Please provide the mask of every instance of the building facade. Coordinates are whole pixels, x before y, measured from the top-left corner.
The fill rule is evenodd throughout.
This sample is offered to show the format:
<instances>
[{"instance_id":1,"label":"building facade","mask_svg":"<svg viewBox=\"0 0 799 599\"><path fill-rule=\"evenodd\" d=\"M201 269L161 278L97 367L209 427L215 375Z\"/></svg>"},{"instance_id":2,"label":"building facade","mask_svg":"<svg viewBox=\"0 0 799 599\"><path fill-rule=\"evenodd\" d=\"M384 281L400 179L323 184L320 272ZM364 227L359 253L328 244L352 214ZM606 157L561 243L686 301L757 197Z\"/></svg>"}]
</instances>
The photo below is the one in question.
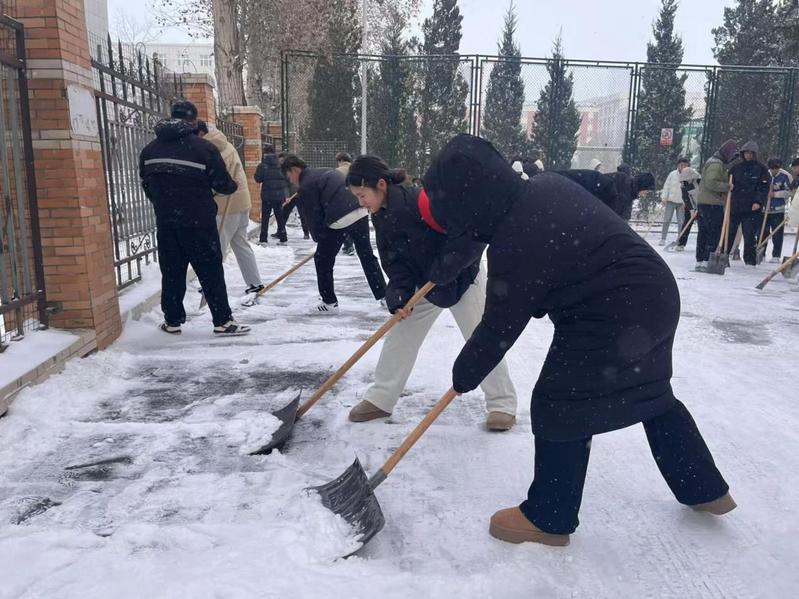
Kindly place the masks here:
<instances>
[{"instance_id":1,"label":"building facade","mask_svg":"<svg viewBox=\"0 0 799 599\"><path fill-rule=\"evenodd\" d=\"M193 43L150 43L145 46L147 56L157 58L162 65L171 71L179 73L207 74L213 76L215 72L214 61L213 44Z\"/></svg>"}]
</instances>

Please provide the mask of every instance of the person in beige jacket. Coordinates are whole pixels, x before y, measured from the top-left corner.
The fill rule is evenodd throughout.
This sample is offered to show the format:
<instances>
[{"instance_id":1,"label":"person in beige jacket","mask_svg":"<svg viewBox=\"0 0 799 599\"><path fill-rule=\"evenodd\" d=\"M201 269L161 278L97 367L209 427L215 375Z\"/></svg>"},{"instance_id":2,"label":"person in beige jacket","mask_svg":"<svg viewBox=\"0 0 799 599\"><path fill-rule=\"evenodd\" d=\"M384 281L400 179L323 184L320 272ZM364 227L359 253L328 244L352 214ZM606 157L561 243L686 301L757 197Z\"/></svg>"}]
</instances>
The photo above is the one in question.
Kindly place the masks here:
<instances>
[{"instance_id":1,"label":"person in beige jacket","mask_svg":"<svg viewBox=\"0 0 799 599\"><path fill-rule=\"evenodd\" d=\"M254 253L248 240L247 231L249 223L249 213L252 205L245 171L238 153L235 148L218 128L199 121L198 126L200 136L215 146L220 152L230 175L238 185L237 192L228 196L216 194L214 198L218 206L217 219L221 249L224 256L230 246L232 249L247 287L246 293L257 293L264 289Z\"/></svg>"}]
</instances>

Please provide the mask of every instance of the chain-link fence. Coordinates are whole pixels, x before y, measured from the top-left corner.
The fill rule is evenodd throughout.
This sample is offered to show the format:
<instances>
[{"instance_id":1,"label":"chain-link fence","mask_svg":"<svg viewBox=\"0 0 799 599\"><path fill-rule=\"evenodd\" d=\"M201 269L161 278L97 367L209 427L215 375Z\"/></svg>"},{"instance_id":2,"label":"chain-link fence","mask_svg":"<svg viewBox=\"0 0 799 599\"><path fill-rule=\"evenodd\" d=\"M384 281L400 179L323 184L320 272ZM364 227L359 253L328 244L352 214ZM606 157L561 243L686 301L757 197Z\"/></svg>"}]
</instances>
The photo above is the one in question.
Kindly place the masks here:
<instances>
[{"instance_id":1,"label":"chain-link fence","mask_svg":"<svg viewBox=\"0 0 799 599\"><path fill-rule=\"evenodd\" d=\"M459 131L489 137L505 154L531 155L562 168L592 168L599 161L603 171L612 171L622 162L654 172L660 185L680 155L688 157L697 169L728 137L743 142L751 139L759 143L763 160L773 156L789 161L799 150L799 69L776 67L727 67L695 65L656 65L639 63L540 59L466 55L428 56L321 55L305 52L285 52L281 58L281 116L283 149L302 154L312 166L333 166L336 152L360 153L362 145L362 68L367 73L366 150L383 156L390 164L404 167L413 175L421 174L444 142ZM521 101L518 144L499 137L490 115L492 75L509 72L521 82L522 97L512 97L515 106Z\"/></svg>"}]
</instances>

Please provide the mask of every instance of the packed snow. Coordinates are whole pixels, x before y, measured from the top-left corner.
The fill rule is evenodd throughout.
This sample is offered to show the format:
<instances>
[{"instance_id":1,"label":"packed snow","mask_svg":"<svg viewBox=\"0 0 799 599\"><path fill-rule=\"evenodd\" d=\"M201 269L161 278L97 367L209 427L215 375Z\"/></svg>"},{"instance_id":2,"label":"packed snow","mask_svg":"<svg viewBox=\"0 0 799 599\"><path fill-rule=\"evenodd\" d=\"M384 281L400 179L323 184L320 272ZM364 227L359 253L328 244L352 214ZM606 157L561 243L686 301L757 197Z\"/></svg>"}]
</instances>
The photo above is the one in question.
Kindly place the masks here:
<instances>
[{"instance_id":1,"label":"packed snow","mask_svg":"<svg viewBox=\"0 0 799 599\"><path fill-rule=\"evenodd\" d=\"M307 398L388 316L371 297L356 257L340 256L335 273L342 314L333 317L308 315L317 298L313 266L309 264L251 308L233 307L239 321L254 326L253 336L230 339L212 339L210 314L196 310L200 297L190 289L186 303L191 318L180 338L157 332L160 310L127 324L122 338L108 350L69 364L65 372L21 393L0 425L0 598L317 598L406 597L553 598L778 598L795 596L799 585L799 486L792 480L799 468L799 414L794 367L799 338L799 294L780 276L761 293L754 289L772 265L746 270L739 262L723 277L694 273L691 252L665 255L682 288L683 312L674 353L676 394L692 411L740 508L720 519L677 504L656 469L641 426L595 437L578 531L567 548L505 544L488 536L488 519L495 510L521 502L531 479L533 458L528 399L552 335L549 321L533 321L509 355L509 366L520 397L520 424L510 433L490 434L483 429L484 405L479 391L457 399L376 492L387 521L386 528L354 557L340 559L360 546L345 522L327 510L304 488L334 479L358 456L371 475L450 385L450 367L463 342L451 317L445 312L425 344L405 394L389 421L355 425L347 422L347 411L363 397L379 354L379 344L300 422L284 451L256 457L248 453L267 442L279 423L270 413L286 404L300 388ZM313 249L291 228L289 247L255 248L267 282ZM230 296L240 304L245 286L231 256L226 267Z\"/></svg>"}]
</instances>

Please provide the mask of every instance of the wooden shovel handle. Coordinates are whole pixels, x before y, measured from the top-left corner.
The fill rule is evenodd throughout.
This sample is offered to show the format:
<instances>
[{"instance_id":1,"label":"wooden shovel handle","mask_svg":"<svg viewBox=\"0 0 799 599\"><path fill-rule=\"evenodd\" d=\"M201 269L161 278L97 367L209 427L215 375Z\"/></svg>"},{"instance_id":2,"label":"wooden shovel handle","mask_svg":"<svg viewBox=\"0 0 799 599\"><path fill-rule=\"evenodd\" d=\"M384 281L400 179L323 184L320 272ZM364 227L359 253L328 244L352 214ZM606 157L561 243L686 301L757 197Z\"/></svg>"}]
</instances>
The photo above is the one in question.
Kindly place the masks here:
<instances>
[{"instance_id":1,"label":"wooden shovel handle","mask_svg":"<svg viewBox=\"0 0 799 599\"><path fill-rule=\"evenodd\" d=\"M774 235L778 232L785 226L786 222L784 219L781 224L776 227L765 239L758 244L757 249L758 250L767 245Z\"/></svg>"},{"instance_id":2,"label":"wooden shovel handle","mask_svg":"<svg viewBox=\"0 0 799 599\"><path fill-rule=\"evenodd\" d=\"M681 231L678 237L678 241L685 234L694 222L696 219L698 215L698 211L695 211L695 213L691 215L690 219L689 220L685 225Z\"/></svg>"},{"instance_id":3,"label":"wooden shovel handle","mask_svg":"<svg viewBox=\"0 0 799 599\"><path fill-rule=\"evenodd\" d=\"M397 313L376 331L335 373L328 378L325 382L299 409L297 413L298 419L310 410L349 370L355 364L386 334L401 320L402 315ZM403 307L407 310L411 309L429 293L436 284L428 281Z\"/></svg>"},{"instance_id":4,"label":"wooden shovel handle","mask_svg":"<svg viewBox=\"0 0 799 599\"><path fill-rule=\"evenodd\" d=\"M731 202L733 178L730 174L729 179L730 190L728 192L725 207L721 238L719 241L719 245L716 252L717 255L726 254L728 249L729 228L731 213Z\"/></svg>"},{"instance_id":5,"label":"wooden shovel handle","mask_svg":"<svg viewBox=\"0 0 799 599\"><path fill-rule=\"evenodd\" d=\"M758 247L763 245L763 236L764 236L768 219L768 214L771 206L772 200L772 195L773 191L770 185L770 191L767 200L767 204L766 204L758 242ZM773 187L774 176L771 180L771 184Z\"/></svg>"},{"instance_id":6,"label":"wooden shovel handle","mask_svg":"<svg viewBox=\"0 0 799 599\"><path fill-rule=\"evenodd\" d=\"M373 477L370 483L373 489L385 479L433 423L455 398L459 395L452 387L435 405L425 417L407 437L402 444L390 457L378 472Z\"/></svg>"},{"instance_id":7,"label":"wooden shovel handle","mask_svg":"<svg viewBox=\"0 0 799 599\"><path fill-rule=\"evenodd\" d=\"M774 278L792 265L799 257L799 252L797 252L787 260L778 268L770 274L760 283L755 287L761 290Z\"/></svg>"},{"instance_id":8,"label":"wooden shovel handle","mask_svg":"<svg viewBox=\"0 0 799 599\"><path fill-rule=\"evenodd\" d=\"M304 265L307 263L314 257L315 253L312 253L303 259L283 274L273 281L267 285L261 293L261 296L275 287L280 283L302 267Z\"/></svg>"}]
</instances>

